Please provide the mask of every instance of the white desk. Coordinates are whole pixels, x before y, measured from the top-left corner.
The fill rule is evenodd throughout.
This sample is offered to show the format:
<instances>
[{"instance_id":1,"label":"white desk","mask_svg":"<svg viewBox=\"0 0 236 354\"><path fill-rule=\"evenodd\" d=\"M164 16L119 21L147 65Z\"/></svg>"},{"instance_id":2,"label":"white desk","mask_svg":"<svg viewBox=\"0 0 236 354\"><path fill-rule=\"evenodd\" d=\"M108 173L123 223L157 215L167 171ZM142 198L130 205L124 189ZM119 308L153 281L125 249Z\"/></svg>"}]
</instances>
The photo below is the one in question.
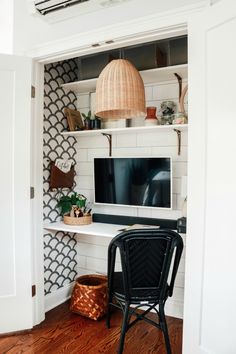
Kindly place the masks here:
<instances>
[{"instance_id":1,"label":"white desk","mask_svg":"<svg viewBox=\"0 0 236 354\"><path fill-rule=\"evenodd\" d=\"M88 225L66 225L63 221L59 221L54 223L44 224L44 228L48 230L57 231L61 231L88 235L99 236L112 238L114 237L121 232L121 229L123 229L127 227L127 225L121 225L102 223L98 223L94 222Z\"/></svg>"},{"instance_id":2,"label":"white desk","mask_svg":"<svg viewBox=\"0 0 236 354\"><path fill-rule=\"evenodd\" d=\"M127 225L110 224L94 222L88 225L65 225L62 220L58 222L44 224L44 229L55 232L59 231L72 233L78 235L76 248L77 250L78 263L77 272L78 276L85 274L93 274L98 273L103 274L107 274L107 248L112 238L121 232L120 230L126 228ZM174 316L182 319L183 313L184 281L184 268L185 258L183 254L180 264L178 275L176 281L174 296L167 304L166 310L168 315ZM117 266L117 270L121 269L120 262L118 259ZM181 234L185 243L186 234Z\"/></svg>"}]
</instances>

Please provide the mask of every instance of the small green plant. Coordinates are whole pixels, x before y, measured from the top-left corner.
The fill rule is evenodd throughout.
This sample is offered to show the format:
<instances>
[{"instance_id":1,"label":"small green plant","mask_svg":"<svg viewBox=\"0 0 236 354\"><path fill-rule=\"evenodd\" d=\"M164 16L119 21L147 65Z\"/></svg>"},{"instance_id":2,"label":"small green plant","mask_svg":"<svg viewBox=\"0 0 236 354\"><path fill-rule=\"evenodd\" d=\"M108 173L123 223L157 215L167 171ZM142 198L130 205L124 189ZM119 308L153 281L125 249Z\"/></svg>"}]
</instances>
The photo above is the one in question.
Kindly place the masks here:
<instances>
[{"instance_id":1,"label":"small green plant","mask_svg":"<svg viewBox=\"0 0 236 354\"><path fill-rule=\"evenodd\" d=\"M70 195L65 196L63 195L58 202L57 207L59 207L61 211L61 215L63 215L67 214L71 211L72 207L72 206L76 206L80 208L85 207L86 199L86 198L84 195L74 192Z\"/></svg>"},{"instance_id":2,"label":"small green plant","mask_svg":"<svg viewBox=\"0 0 236 354\"><path fill-rule=\"evenodd\" d=\"M82 114L83 118L86 119L91 119L91 110L89 110L87 114L83 113Z\"/></svg>"}]
</instances>

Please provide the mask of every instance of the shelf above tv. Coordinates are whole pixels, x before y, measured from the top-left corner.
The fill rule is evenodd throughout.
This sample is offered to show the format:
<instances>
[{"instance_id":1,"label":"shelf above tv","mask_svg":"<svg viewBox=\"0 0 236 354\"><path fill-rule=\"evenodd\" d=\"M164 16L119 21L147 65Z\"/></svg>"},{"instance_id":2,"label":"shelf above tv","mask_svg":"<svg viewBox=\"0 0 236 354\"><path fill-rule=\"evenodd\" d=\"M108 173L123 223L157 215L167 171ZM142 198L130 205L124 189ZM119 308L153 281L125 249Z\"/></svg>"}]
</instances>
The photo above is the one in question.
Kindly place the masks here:
<instances>
[{"instance_id":1,"label":"shelf above tv","mask_svg":"<svg viewBox=\"0 0 236 354\"><path fill-rule=\"evenodd\" d=\"M158 131L167 132L173 131L177 133L178 143L178 155L182 154L181 153L181 132L186 131L189 125L185 124L180 124L178 125L168 125L148 126L132 127L105 129L90 130L78 131L67 131L60 133L64 136L84 137L95 136L99 134L103 134L104 135L108 138L109 148L109 154L111 157L112 153L112 135L115 134L123 134L151 132L155 131L158 132Z\"/></svg>"},{"instance_id":2,"label":"shelf above tv","mask_svg":"<svg viewBox=\"0 0 236 354\"><path fill-rule=\"evenodd\" d=\"M73 136L77 137L82 136L94 136L100 134L125 134L142 132L155 131L170 131L176 129L182 131L186 131L189 125L185 124L180 124L178 125L165 125L149 126L127 127L120 128L102 129L93 130L73 131L65 131L61 133L62 135L67 136Z\"/></svg>"},{"instance_id":3,"label":"shelf above tv","mask_svg":"<svg viewBox=\"0 0 236 354\"><path fill-rule=\"evenodd\" d=\"M140 71L142 77L145 84L157 83L176 80L174 73L177 73L183 80L187 79L188 75L188 64L181 64L183 65L178 65L158 68ZM60 85L67 91L72 91L77 94L87 93L91 92L95 92L96 86L97 78L91 78L93 79L83 80L64 84Z\"/></svg>"}]
</instances>

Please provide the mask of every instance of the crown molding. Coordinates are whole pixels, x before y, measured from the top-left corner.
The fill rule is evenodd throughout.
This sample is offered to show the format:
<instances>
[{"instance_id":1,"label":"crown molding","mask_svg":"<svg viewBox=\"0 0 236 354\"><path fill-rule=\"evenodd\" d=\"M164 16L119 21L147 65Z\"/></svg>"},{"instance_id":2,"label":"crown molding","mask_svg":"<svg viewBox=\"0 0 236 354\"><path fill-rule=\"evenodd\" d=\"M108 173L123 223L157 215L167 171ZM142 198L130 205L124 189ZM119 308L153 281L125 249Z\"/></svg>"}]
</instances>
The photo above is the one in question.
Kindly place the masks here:
<instances>
[{"instance_id":1,"label":"crown molding","mask_svg":"<svg viewBox=\"0 0 236 354\"><path fill-rule=\"evenodd\" d=\"M35 4L35 0L28 0L28 8L30 13L34 16L42 20L47 23L51 24L55 23L62 22L69 19L80 16L83 16L89 13L105 9L106 8L122 5L122 4L132 0L91 0L79 3L73 6L65 7L61 9L56 10L45 15L41 14L37 9L37 7Z\"/></svg>"},{"instance_id":2,"label":"crown molding","mask_svg":"<svg viewBox=\"0 0 236 354\"><path fill-rule=\"evenodd\" d=\"M136 19L107 26L97 29L48 42L33 48L24 54L40 62L47 63L67 59L74 57L114 49L126 45L131 45L164 38L181 35L187 33L187 26L190 16L200 11L209 6L209 0L205 0L194 4L186 6L169 11L142 17ZM95 43L99 45L96 47L91 46ZM107 41L113 41L108 44Z\"/></svg>"}]
</instances>

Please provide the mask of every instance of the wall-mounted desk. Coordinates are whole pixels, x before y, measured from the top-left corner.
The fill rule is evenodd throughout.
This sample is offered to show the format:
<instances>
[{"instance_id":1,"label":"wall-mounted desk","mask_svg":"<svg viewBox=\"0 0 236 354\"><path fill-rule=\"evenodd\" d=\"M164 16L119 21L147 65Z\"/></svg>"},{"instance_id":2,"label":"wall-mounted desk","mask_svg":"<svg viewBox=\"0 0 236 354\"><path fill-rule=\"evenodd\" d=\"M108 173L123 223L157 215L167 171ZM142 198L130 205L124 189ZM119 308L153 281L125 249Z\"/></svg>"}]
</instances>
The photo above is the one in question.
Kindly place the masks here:
<instances>
[{"instance_id":1,"label":"wall-mounted desk","mask_svg":"<svg viewBox=\"0 0 236 354\"><path fill-rule=\"evenodd\" d=\"M60 221L58 222L46 224L44 226L45 229L53 231L60 231L73 233L86 235L97 236L107 237L111 238L114 237L121 232L121 229L123 229L128 226L126 225L121 225L104 223L94 222L88 225L67 225L62 222L64 221Z\"/></svg>"},{"instance_id":2,"label":"wall-mounted desk","mask_svg":"<svg viewBox=\"0 0 236 354\"><path fill-rule=\"evenodd\" d=\"M76 234L77 244L77 251L78 263L77 272L78 276L83 274L96 273L106 274L107 270L107 249L111 239L121 232L121 230L127 227L129 225L98 222L95 221L88 225L66 225L62 221L52 223L44 224L44 228L52 232L64 232L74 234ZM177 277L173 298L168 300L166 308L166 313L169 315L182 318L183 314L184 279L184 269L185 257L183 253ZM144 219L142 221L138 219L132 219L132 222L145 224ZM185 244L186 235L181 233L181 235ZM118 260L117 265L117 269L120 270L120 261ZM59 234L55 237L64 237ZM123 221L118 217L117 221Z\"/></svg>"},{"instance_id":3,"label":"wall-mounted desk","mask_svg":"<svg viewBox=\"0 0 236 354\"><path fill-rule=\"evenodd\" d=\"M57 231L66 232L85 235L96 236L101 237L112 238L121 233L124 229L129 227L129 225L113 224L97 222L92 222L91 224L87 225L69 225L65 224L62 220L57 222L49 223L48 224L44 224L44 229L51 231ZM185 234L181 234L181 236L185 238ZM151 227L153 226L149 225L151 229ZM152 227L155 228L155 226Z\"/></svg>"}]
</instances>

